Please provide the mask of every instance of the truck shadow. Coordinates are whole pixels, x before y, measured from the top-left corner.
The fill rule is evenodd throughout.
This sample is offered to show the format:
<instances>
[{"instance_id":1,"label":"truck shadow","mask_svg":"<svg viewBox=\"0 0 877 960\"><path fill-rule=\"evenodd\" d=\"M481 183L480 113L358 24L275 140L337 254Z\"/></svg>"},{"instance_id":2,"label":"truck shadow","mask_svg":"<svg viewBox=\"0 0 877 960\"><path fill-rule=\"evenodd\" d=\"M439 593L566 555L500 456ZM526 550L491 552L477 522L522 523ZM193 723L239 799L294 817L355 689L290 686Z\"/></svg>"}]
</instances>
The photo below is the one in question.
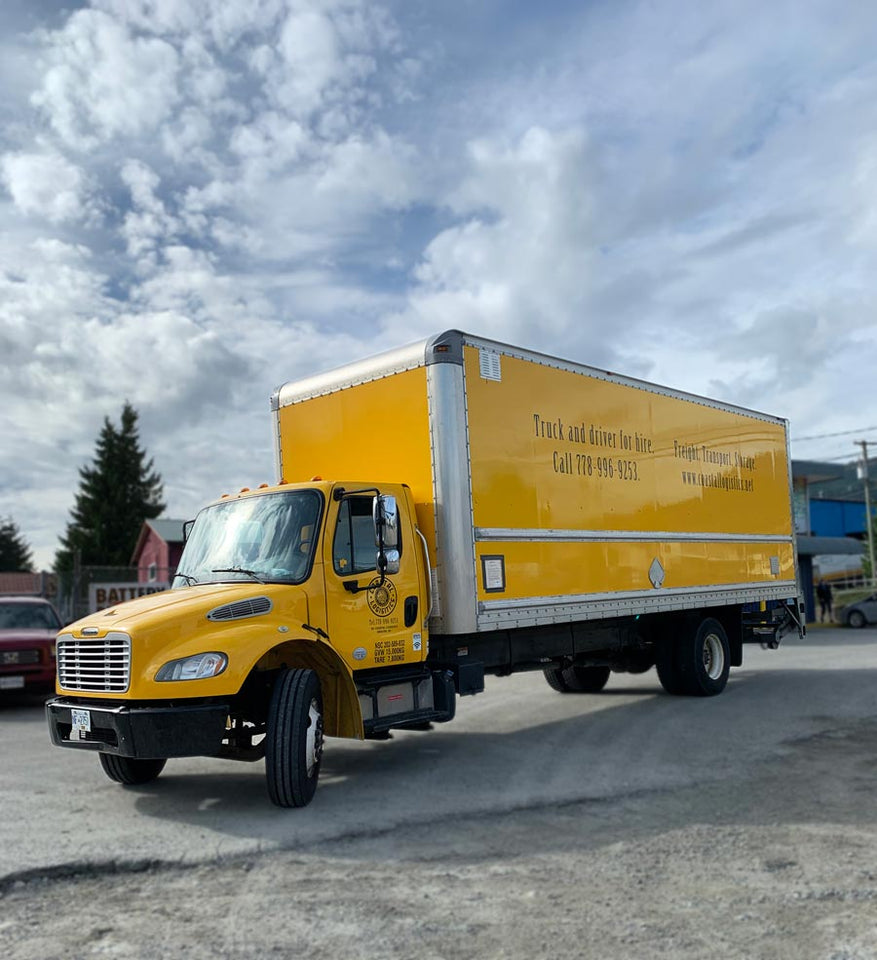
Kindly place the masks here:
<instances>
[{"instance_id":1,"label":"truck shadow","mask_svg":"<svg viewBox=\"0 0 877 960\"><path fill-rule=\"evenodd\" d=\"M796 638L788 644L789 646L812 647L834 644L846 646L867 646L877 644L877 625L868 625L862 628L827 627L808 630L807 636L802 640Z\"/></svg>"},{"instance_id":2,"label":"truck shadow","mask_svg":"<svg viewBox=\"0 0 877 960\"><path fill-rule=\"evenodd\" d=\"M551 692L538 677L523 675L496 682L511 685L520 707L508 712L508 704L461 700L457 721L425 733L397 732L392 742L327 741L319 789L311 806L297 811L272 808L265 792L263 763L245 765L199 760L200 772L187 761L172 761L156 784L130 789L138 815L189 825L259 847L355 856L358 847L384 835L389 840L385 856L435 856L461 832L468 837L466 850L493 848L504 833L495 827L504 814L538 823L568 819L575 808L577 843L597 842L627 809L645 823L655 819L646 810L656 804L677 811L662 827L690 816L678 798L693 792L714 791L733 815L767 817L781 799L788 811L789 787L776 782L777 804L764 804L757 812L747 800L759 778L767 783L782 769L811 786L801 793L812 796L815 767L800 766L795 757L816 743L822 762L829 765L834 735L848 728L865 730L868 749L877 747L877 709L873 702L877 667L865 670L737 671L726 692L719 698L693 699L664 696L653 675L614 678L625 684L596 695L563 696ZM546 829L534 851L564 848L571 841ZM877 798L877 773L871 773L874 752L868 754L871 795Z\"/></svg>"},{"instance_id":3,"label":"truck shadow","mask_svg":"<svg viewBox=\"0 0 877 960\"><path fill-rule=\"evenodd\" d=\"M4 725L16 722L32 722L34 711L44 711L46 701L53 695L53 691L37 692L5 691L0 693L0 720Z\"/></svg>"}]
</instances>

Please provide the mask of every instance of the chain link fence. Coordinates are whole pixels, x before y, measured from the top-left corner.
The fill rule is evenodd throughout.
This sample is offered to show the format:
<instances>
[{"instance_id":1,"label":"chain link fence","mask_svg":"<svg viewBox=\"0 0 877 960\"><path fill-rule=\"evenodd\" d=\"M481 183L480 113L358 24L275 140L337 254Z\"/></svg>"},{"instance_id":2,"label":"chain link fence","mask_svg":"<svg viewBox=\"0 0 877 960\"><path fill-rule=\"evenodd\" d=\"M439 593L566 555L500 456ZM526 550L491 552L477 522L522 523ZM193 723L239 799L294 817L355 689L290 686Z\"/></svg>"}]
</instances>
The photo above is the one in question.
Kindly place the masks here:
<instances>
[{"instance_id":1,"label":"chain link fence","mask_svg":"<svg viewBox=\"0 0 877 960\"><path fill-rule=\"evenodd\" d=\"M68 573L59 573L55 603L62 620L66 623L72 622L101 609L105 609L130 599L168 589L175 572L174 568L151 568L149 579L140 580L141 574L137 567L99 566L81 566Z\"/></svg>"}]
</instances>

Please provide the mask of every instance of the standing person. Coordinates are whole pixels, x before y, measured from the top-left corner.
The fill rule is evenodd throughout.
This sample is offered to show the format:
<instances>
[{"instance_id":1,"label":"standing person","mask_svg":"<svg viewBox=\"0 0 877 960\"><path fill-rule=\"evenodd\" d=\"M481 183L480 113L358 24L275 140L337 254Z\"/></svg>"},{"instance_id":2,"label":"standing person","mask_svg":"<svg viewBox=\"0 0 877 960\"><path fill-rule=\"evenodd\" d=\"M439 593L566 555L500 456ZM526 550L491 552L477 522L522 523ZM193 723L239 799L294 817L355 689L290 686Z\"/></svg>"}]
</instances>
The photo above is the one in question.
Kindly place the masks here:
<instances>
[{"instance_id":1,"label":"standing person","mask_svg":"<svg viewBox=\"0 0 877 960\"><path fill-rule=\"evenodd\" d=\"M817 595L820 605L820 622L830 621L832 616L832 591L831 586L821 579L820 579L817 586Z\"/></svg>"}]
</instances>

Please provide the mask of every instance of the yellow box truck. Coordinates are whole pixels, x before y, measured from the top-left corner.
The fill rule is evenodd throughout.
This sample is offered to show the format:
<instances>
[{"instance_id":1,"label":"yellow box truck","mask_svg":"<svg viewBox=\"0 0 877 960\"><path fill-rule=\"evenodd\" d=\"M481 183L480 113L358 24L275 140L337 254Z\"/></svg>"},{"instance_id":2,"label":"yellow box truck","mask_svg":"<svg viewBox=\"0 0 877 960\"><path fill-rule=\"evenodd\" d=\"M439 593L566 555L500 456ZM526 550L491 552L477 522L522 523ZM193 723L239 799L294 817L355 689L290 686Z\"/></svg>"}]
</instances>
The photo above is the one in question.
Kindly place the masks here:
<instances>
[{"instance_id":1,"label":"yellow box truck","mask_svg":"<svg viewBox=\"0 0 877 960\"><path fill-rule=\"evenodd\" d=\"M775 647L786 632L801 627L786 421L781 419L450 330L415 344L277 389L272 399L278 482L224 497L202 509L192 524L172 589L99 612L66 628L57 639L58 696L46 705L52 740L60 746L97 752L106 775L126 785L155 779L169 757L200 755L265 761L269 797L281 807L304 806L315 794L325 736L385 738L393 728L424 728L453 719L457 696L481 692L485 676L535 669L561 694L598 693L613 671L643 672L654 666L665 692L708 697L721 692L747 641Z\"/></svg>"}]
</instances>

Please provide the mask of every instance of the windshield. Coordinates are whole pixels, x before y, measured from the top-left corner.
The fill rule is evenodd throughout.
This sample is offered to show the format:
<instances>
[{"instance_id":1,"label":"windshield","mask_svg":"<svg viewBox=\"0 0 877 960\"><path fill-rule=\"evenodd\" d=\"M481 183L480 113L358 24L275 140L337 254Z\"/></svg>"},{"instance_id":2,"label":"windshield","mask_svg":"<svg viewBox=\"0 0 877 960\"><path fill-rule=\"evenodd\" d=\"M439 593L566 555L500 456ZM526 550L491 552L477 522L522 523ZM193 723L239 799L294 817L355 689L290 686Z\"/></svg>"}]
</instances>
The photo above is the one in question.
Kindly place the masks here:
<instances>
[{"instance_id":1,"label":"windshield","mask_svg":"<svg viewBox=\"0 0 877 960\"><path fill-rule=\"evenodd\" d=\"M173 586L180 587L197 583L235 580L274 581L299 583L305 580L310 570L322 505L322 496L315 491L290 491L221 502L206 508L198 514L179 564Z\"/></svg>"},{"instance_id":2,"label":"windshield","mask_svg":"<svg viewBox=\"0 0 877 960\"><path fill-rule=\"evenodd\" d=\"M59 621L53 609L48 604L0 602L0 629L32 629L57 631L60 627Z\"/></svg>"}]
</instances>

